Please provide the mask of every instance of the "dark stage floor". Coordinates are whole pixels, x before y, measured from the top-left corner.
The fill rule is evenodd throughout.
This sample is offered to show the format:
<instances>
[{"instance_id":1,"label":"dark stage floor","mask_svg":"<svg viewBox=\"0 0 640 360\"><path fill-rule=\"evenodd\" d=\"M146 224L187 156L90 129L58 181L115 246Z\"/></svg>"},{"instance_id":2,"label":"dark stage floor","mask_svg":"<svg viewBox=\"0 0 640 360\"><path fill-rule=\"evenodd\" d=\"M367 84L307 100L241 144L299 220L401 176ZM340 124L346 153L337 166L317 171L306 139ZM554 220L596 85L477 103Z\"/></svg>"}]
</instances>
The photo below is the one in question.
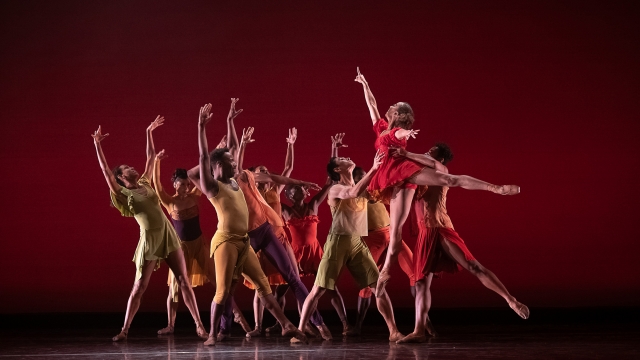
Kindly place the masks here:
<instances>
[{"instance_id":1,"label":"dark stage floor","mask_svg":"<svg viewBox=\"0 0 640 360\"><path fill-rule=\"evenodd\" d=\"M126 342L113 344L109 339L119 331L104 314L73 314L67 322L59 322L58 315L40 315L38 320L22 315L2 316L0 351L0 359L149 359L342 359L507 359L640 359L639 331L636 310L619 310L593 314L585 311L557 316L562 310L531 311L541 317L533 321L520 321L507 316L492 316L495 310L447 310L452 316L445 322L447 312L435 313L440 319L435 323L441 336L419 345L398 345L387 342L387 329L374 317L361 337L344 339L339 336L339 326L330 326L335 337L332 341L311 339L309 345L291 345L287 339L279 336L245 339L240 329L235 327L232 338L213 347L205 347L196 336L186 314L180 314L175 335L156 337L157 326L149 327L160 314L141 314L134 325ZM36 329L28 329L23 322L10 330L10 324L20 319L43 325ZM407 333L411 327L407 317L399 313L400 330ZM484 314L477 317L459 316L474 312ZM98 322L91 327L81 319Z\"/></svg>"}]
</instances>

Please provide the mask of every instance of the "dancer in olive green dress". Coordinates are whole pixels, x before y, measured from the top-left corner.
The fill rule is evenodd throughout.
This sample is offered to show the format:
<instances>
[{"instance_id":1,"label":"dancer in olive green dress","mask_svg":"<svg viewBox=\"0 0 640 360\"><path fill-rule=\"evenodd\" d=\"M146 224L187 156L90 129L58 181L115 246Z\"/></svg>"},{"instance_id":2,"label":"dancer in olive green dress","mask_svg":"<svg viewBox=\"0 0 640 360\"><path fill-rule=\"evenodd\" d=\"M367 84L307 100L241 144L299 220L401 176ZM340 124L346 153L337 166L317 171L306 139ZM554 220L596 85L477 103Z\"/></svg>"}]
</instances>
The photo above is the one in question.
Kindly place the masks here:
<instances>
[{"instance_id":1,"label":"dancer in olive green dress","mask_svg":"<svg viewBox=\"0 0 640 360\"><path fill-rule=\"evenodd\" d=\"M141 177L134 168L127 165L121 165L111 171L108 166L100 144L108 134L102 134L101 127L92 135L96 149L100 165L110 190L111 199L114 207L120 211L123 216L134 217L140 226L140 236L133 260L136 265L136 273L134 285L128 301L124 325L120 333L113 337L113 341L126 340L130 325L139 307L143 293L148 285L152 272L159 267L162 260L166 261L171 270L175 275L179 284L184 301L196 323L198 336L207 338L207 333L200 319L194 294L187 273L184 257L178 237L173 227L161 209L158 196L151 186L151 181L156 153L153 144L152 131L163 124L165 118L158 116L147 129L147 158L144 172Z\"/></svg>"}]
</instances>

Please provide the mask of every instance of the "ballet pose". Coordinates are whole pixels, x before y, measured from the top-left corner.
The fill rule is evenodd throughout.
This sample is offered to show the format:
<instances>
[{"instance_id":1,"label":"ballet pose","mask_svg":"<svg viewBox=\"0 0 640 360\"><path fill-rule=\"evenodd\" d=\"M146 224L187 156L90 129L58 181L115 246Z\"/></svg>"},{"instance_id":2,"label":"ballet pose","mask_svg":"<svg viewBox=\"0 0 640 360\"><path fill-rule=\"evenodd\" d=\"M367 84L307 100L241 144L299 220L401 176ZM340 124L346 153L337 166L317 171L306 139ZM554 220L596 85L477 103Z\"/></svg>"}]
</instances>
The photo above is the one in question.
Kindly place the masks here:
<instances>
[{"instance_id":1,"label":"ballet pose","mask_svg":"<svg viewBox=\"0 0 640 360\"><path fill-rule=\"evenodd\" d=\"M418 186L436 186L459 187L470 190L484 190L504 195L514 195L520 193L520 188L515 185L494 185L466 175L453 175L443 171L443 165L433 159L426 159L422 164L403 157L385 156L379 170L372 179L367 189L374 200L380 200L390 205L390 227L391 239L384 265L381 271L377 286L377 297L382 294L390 277L389 270L396 261L401 248L401 230L407 218L415 191ZM391 106L385 115L387 120L380 118L376 101L365 78L359 71L355 81L363 85L365 98L373 125L373 129L377 136L375 143L375 148L388 155L388 149L393 146L402 148L406 148L408 138L415 138L419 131L413 129L414 113L408 103L399 102Z\"/></svg>"},{"instance_id":2,"label":"ballet pose","mask_svg":"<svg viewBox=\"0 0 640 360\"><path fill-rule=\"evenodd\" d=\"M227 148L216 149L209 155L205 127L211 119L211 103L201 107L198 125L199 131L198 139L200 158L199 164L188 172L190 179L199 180L201 192L208 198L215 208L218 219L218 228L211 242L211 256L215 259L216 277L216 292L211 305L211 328L205 345L215 345L222 315L226 307L230 309L232 295L235 289L240 273L254 284L267 308L281 324L283 336L294 336L301 341L306 341L306 337L287 319L271 293L271 289L260 267L254 251L249 244L249 212L243 191L234 177L237 165ZM233 99L227 121L234 119L241 111L234 110L237 99Z\"/></svg>"},{"instance_id":3,"label":"ballet pose","mask_svg":"<svg viewBox=\"0 0 640 360\"><path fill-rule=\"evenodd\" d=\"M209 242L204 240L200 226L198 201L202 194L197 187L190 188L191 184L188 178L187 170L178 168L174 172L170 180L176 193L172 196L165 192L160 179L161 160L166 157L164 149L156 155L153 184L162 204L169 214L180 240L180 244L184 254L187 271L192 287L200 286L211 280L212 286L215 280L215 270L213 260L209 256ZM169 294L167 300L168 326L158 331L158 335L173 334L178 301L179 286L173 272L169 271ZM233 308L234 318L246 331L250 331L249 325L233 300ZM226 139L223 139L218 147L226 147Z\"/></svg>"},{"instance_id":4,"label":"ballet pose","mask_svg":"<svg viewBox=\"0 0 640 360\"><path fill-rule=\"evenodd\" d=\"M480 264L474 257L458 234L454 229L446 208L446 200L449 187L445 186L429 186L425 193L415 201L412 213L417 218L411 223L416 225L418 229L418 236L414 250L414 269L416 276L416 295L415 299L416 315L414 332L399 340L398 343L413 343L426 341L426 333L432 336L437 335L428 316L431 302L430 284L435 273L437 278L442 272L454 273L464 268L474 275L488 288L494 291L505 299L510 307L521 317L526 320L529 316L529 310L527 306L517 301L507 290L494 273ZM445 143L439 143L430 149L427 155L410 153L402 148L392 148L391 151L395 157L405 157L420 163L427 162L433 159L445 165L454 157L450 149ZM442 171L449 172L445 166Z\"/></svg>"},{"instance_id":5,"label":"ballet pose","mask_svg":"<svg viewBox=\"0 0 640 360\"><path fill-rule=\"evenodd\" d=\"M327 290L333 290L343 267L347 268L360 288L374 286L378 279L379 272L368 248L360 238L367 235L367 199L362 196L369 182L381 163L382 153L378 150L371 169L358 184L353 183L352 172L355 165L349 158L339 157L332 157L327 167L327 171L332 180L339 182L329 190L328 201L332 214L332 224L324 248L324 253L320 263L314 285L303 306L299 327L303 329L312 312L316 309L318 301ZM377 298L377 307L384 318L388 327L390 334L389 340L394 342L403 337L396 327L390 299L386 293Z\"/></svg>"},{"instance_id":6,"label":"ballet pose","mask_svg":"<svg viewBox=\"0 0 640 360\"><path fill-rule=\"evenodd\" d=\"M201 337L206 338L206 331L200 319L194 293L192 289L185 263L185 257L181 248L179 239L173 227L164 214L159 204L158 195L151 186L151 181L156 153L154 148L152 131L164 123L164 117L158 116L146 130L147 138L146 163L144 172L141 177L134 168L127 165L120 165L112 171L108 166L100 144L109 134L102 134L101 127L92 135L101 169L108 185L113 206L120 211L123 216L135 218L140 227L140 236L133 260L136 266L136 273L134 285L128 300L124 324L119 334L113 337L112 341L120 341L126 339L130 325L139 307L143 295L148 285L152 272L160 266L161 261L165 261L175 276L185 302L196 324L197 334Z\"/></svg>"}]
</instances>

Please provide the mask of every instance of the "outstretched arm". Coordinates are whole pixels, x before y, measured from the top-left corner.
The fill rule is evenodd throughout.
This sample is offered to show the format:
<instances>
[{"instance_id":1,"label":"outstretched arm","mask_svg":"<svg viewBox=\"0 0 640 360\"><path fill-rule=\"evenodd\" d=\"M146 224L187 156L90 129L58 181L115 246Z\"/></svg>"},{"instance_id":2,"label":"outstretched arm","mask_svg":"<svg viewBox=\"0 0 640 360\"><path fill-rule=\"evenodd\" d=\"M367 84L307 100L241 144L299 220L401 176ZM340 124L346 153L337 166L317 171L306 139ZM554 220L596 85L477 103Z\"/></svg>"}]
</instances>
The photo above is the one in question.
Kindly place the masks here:
<instances>
[{"instance_id":1,"label":"outstretched arm","mask_svg":"<svg viewBox=\"0 0 640 360\"><path fill-rule=\"evenodd\" d=\"M329 192L329 191L333 185L333 182L328 176L326 181L325 184L321 190L314 196L312 198L309 202L309 206L311 207L312 211L312 215L317 215L319 205L322 203L327 196Z\"/></svg>"},{"instance_id":2,"label":"outstretched arm","mask_svg":"<svg viewBox=\"0 0 640 360\"><path fill-rule=\"evenodd\" d=\"M120 194L121 186L117 182L114 176L107 163L101 147L101 141L110 134L102 134L101 126L99 126L97 130L91 136L93 137L96 150L100 166L106 181L111 191L116 194Z\"/></svg>"},{"instance_id":3,"label":"outstretched arm","mask_svg":"<svg viewBox=\"0 0 640 360\"><path fill-rule=\"evenodd\" d=\"M215 197L218 193L218 185L212 174L211 169L210 158L206 136L206 125L211 119L211 104L207 104L200 108L200 112L198 125L199 135L198 139L199 149L199 168L200 188L205 195L209 198Z\"/></svg>"},{"instance_id":4,"label":"outstretched arm","mask_svg":"<svg viewBox=\"0 0 640 360\"><path fill-rule=\"evenodd\" d=\"M147 179L151 179L153 174L153 170L155 159L156 154L154 146L152 132L159 126L163 125L164 121L164 117L158 115L154 121L150 124L146 130L147 144L146 150L147 158L144 172L141 177L146 177Z\"/></svg>"},{"instance_id":5,"label":"outstretched arm","mask_svg":"<svg viewBox=\"0 0 640 360\"><path fill-rule=\"evenodd\" d=\"M165 150L161 150L155 157L154 171L153 176L153 184L154 188L160 199L160 200L165 208L170 211L170 206L173 201L173 197L172 197L165 192L161 183L160 170L160 164L162 159L166 158L164 151Z\"/></svg>"},{"instance_id":6,"label":"outstretched arm","mask_svg":"<svg viewBox=\"0 0 640 360\"><path fill-rule=\"evenodd\" d=\"M294 164L294 144L297 138L297 128L289 129L289 135L287 139L286 138L287 144L287 152L285 162L285 167L283 171L282 176L289 177L292 172ZM278 185L276 188L276 192L279 196L284 188L284 185Z\"/></svg>"},{"instance_id":7,"label":"outstretched arm","mask_svg":"<svg viewBox=\"0 0 640 360\"><path fill-rule=\"evenodd\" d=\"M390 147L390 154L394 157L405 157L426 166L445 173L449 173L447 167L427 154L419 154L408 152L406 149L397 147Z\"/></svg>"},{"instance_id":8,"label":"outstretched arm","mask_svg":"<svg viewBox=\"0 0 640 360\"><path fill-rule=\"evenodd\" d=\"M237 159L238 152L239 148L239 144L238 139L233 120L238 115L244 110L241 109L236 111L235 105L240 98L231 98L231 104L230 109L227 118L227 145L231 154L232 158Z\"/></svg>"},{"instance_id":9,"label":"outstretched arm","mask_svg":"<svg viewBox=\"0 0 640 360\"><path fill-rule=\"evenodd\" d=\"M306 187L318 191L322 189L315 183L298 180L286 177L280 175L259 173L254 173L255 182L272 182L279 185L298 185Z\"/></svg>"},{"instance_id":10,"label":"outstretched arm","mask_svg":"<svg viewBox=\"0 0 640 360\"><path fill-rule=\"evenodd\" d=\"M332 142L332 146L331 157L338 157L338 149L341 147L348 147L348 145L343 144L343 138L345 135L345 133L337 133L336 135L331 137Z\"/></svg>"},{"instance_id":11,"label":"outstretched arm","mask_svg":"<svg viewBox=\"0 0 640 360\"><path fill-rule=\"evenodd\" d=\"M245 151L247 145L255 141L251 137L254 131L254 127L250 127L243 130L242 139L241 139L239 151L238 151L236 160L238 173L241 173L243 169L242 165Z\"/></svg>"},{"instance_id":12,"label":"outstretched arm","mask_svg":"<svg viewBox=\"0 0 640 360\"><path fill-rule=\"evenodd\" d=\"M358 74L355 81L361 83L363 87L365 98L370 114L374 126L379 119L380 119L380 115L377 108L377 104L368 84L363 75L360 72L358 67L357 70Z\"/></svg>"},{"instance_id":13,"label":"outstretched arm","mask_svg":"<svg viewBox=\"0 0 640 360\"><path fill-rule=\"evenodd\" d=\"M342 199L346 199L355 198L359 196L363 193L370 182L373 175L378 169L382 162L382 158L384 157L384 153L383 153L378 150L374 158L374 162L372 167L365 175L356 185L349 187L343 185L337 186L332 187L329 194L330 199L337 198Z\"/></svg>"}]
</instances>

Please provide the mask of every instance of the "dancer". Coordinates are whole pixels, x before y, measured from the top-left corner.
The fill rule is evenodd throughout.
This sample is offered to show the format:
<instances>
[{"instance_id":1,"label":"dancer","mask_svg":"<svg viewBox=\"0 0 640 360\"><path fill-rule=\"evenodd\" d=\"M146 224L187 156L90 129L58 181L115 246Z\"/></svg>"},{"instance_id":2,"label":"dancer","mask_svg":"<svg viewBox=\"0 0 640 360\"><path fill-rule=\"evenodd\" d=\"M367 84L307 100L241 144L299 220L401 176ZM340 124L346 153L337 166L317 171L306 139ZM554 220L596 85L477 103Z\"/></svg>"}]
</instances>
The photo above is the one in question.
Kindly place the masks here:
<instances>
[{"instance_id":1,"label":"dancer","mask_svg":"<svg viewBox=\"0 0 640 360\"><path fill-rule=\"evenodd\" d=\"M282 231L279 235L274 233L284 225L281 218L274 210L270 208L257 189L257 182L272 182L276 184L293 185L301 185L316 190L322 190L315 184L272 174L256 173L241 168L241 160L238 164L238 174L235 178L243 191L249 210L249 234L253 251L261 251L277 269L284 279L292 288L300 307L304 302L308 294L308 290L300 279L297 265L291 262L291 258L283 245L284 241L283 236L287 235ZM331 334L318 312L314 312L311 321L324 339L331 339ZM228 132L228 143L232 149L238 146L237 136L232 118L227 122ZM242 144L237 152L240 161L243 155L245 144ZM229 328L226 323L223 328L225 332ZM248 336L254 336L252 331Z\"/></svg>"},{"instance_id":2,"label":"dancer","mask_svg":"<svg viewBox=\"0 0 640 360\"><path fill-rule=\"evenodd\" d=\"M399 340L398 343L413 343L426 341L425 331L432 336L437 336L428 316L431 302L430 284L434 274L438 277L443 272L455 273L463 268L475 275L486 287L494 291L505 299L509 305L523 320L529 318L529 310L527 306L517 301L495 275L476 260L470 252L463 241L454 229L446 208L446 199L449 186L429 186L424 195L415 201L412 213L416 218L415 224L418 228L418 237L414 251L414 270L416 274L416 295L415 299L416 311L415 327L414 332ZM392 156L408 158L420 163L429 162L433 159L445 165L452 160L453 154L447 144L438 143L430 149L427 155L409 153L404 148L391 148ZM449 171L444 167L443 172Z\"/></svg>"},{"instance_id":3,"label":"dancer","mask_svg":"<svg viewBox=\"0 0 640 360\"><path fill-rule=\"evenodd\" d=\"M202 192L196 187L189 189L190 184L186 169L176 169L171 178L175 193L172 197L163 190L160 174L161 160L166 157L164 149L156 155L153 184L162 204L169 214L180 240L180 244L185 257L185 262L192 287L200 286L211 280L212 286L215 279L213 259L209 258L209 243L205 241L200 227L198 202ZM168 326L158 331L158 335L172 334L174 330L175 318L178 305L178 297L179 287L173 272L169 270L169 294L167 300ZM234 301L233 306L234 319L242 326L245 331L250 331L249 325ZM223 138L217 148L226 147L226 138Z\"/></svg>"},{"instance_id":4,"label":"dancer","mask_svg":"<svg viewBox=\"0 0 640 360\"><path fill-rule=\"evenodd\" d=\"M381 164L381 159L384 155L379 150L375 156L372 168L357 185L353 182L352 172L355 165L349 158L339 157L332 157L327 167L327 171L332 180L339 182L330 189L328 202L331 208L333 220L324 248L324 254L320 264L314 285L304 304L299 327L302 331L312 312L316 309L318 301L327 289L333 290L343 267L346 266L361 289L375 284L379 273L376 265L366 245L362 242L361 237L367 235L367 214L366 199L361 197L373 175ZM389 340L394 342L403 337L396 326L390 299L386 293L377 299L377 307L387 323L390 334Z\"/></svg>"},{"instance_id":5,"label":"dancer","mask_svg":"<svg viewBox=\"0 0 640 360\"><path fill-rule=\"evenodd\" d=\"M520 188L515 185L508 185L498 186L464 175L452 175L442 171L444 166L433 159L420 163L404 158L396 158L386 155L379 170L374 176L368 188L369 193L374 200L381 200L390 205L390 227L391 239L384 265L381 271L377 286L377 296L381 296L390 277L389 269L396 262L401 246L401 231L408 215L417 185L459 187L470 190L484 190L504 195L514 195L520 193ZM415 138L419 131L412 129L414 121L413 111L407 102L399 102L391 106L385 115L387 121L380 118L376 101L364 77L358 69L358 74L355 80L363 85L365 97L373 124L373 129L377 136L375 147L386 154L390 146L406 148L408 138Z\"/></svg>"},{"instance_id":6,"label":"dancer","mask_svg":"<svg viewBox=\"0 0 640 360\"><path fill-rule=\"evenodd\" d=\"M216 293L211 305L211 326L209 335L205 345L215 345L221 317L226 306L230 306L230 297L234 292L240 272L256 286L267 308L282 325L282 336L294 336L301 341L306 341L306 337L287 319L272 294L265 275L260 268L254 251L248 243L249 239L248 233L249 213L243 193L233 176L236 169L236 164L227 148L217 149L209 155L205 127L211 119L211 103L200 108L198 140L200 156L200 164L190 171L190 179L199 178L200 188L214 206L218 217L218 228L211 242L211 256L215 258L216 276ZM228 118L232 119L241 112L235 110L235 103L238 99L233 99Z\"/></svg>"},{"instance_id":7,"label":"dancer","mask_svg":"<svg viewBox=\"0 0 640 360\"><path fill-rule=\"evenodd\" d=\"M124 324L120 333L111 339L115 342L127 339L129 327L139 307L143 295L149 282L152 272L160 266L160 262L164 260L176 276L184 300L196 324L197 334L201 337L206 337L206 331L200 319L194 293L191 286L186 268L184 257L177 235L159 205L158 196L151 186L150 180L153 173L154 159L156 155L152 134L153 130L162 125L164 121L164 117L158 116L146 130L147 138L147 145L146 149L147 157L144 173L140 176L134 168L127 165L121 165L111 171L108 166L100 143L110 134L103 134L100 126L92 136L102 171L109 187L112 204L123 216L134 217L140 226L140 237L133 260L136 265L136 275L134 285L128 301Z\"/></svg>"}]
</instances>

